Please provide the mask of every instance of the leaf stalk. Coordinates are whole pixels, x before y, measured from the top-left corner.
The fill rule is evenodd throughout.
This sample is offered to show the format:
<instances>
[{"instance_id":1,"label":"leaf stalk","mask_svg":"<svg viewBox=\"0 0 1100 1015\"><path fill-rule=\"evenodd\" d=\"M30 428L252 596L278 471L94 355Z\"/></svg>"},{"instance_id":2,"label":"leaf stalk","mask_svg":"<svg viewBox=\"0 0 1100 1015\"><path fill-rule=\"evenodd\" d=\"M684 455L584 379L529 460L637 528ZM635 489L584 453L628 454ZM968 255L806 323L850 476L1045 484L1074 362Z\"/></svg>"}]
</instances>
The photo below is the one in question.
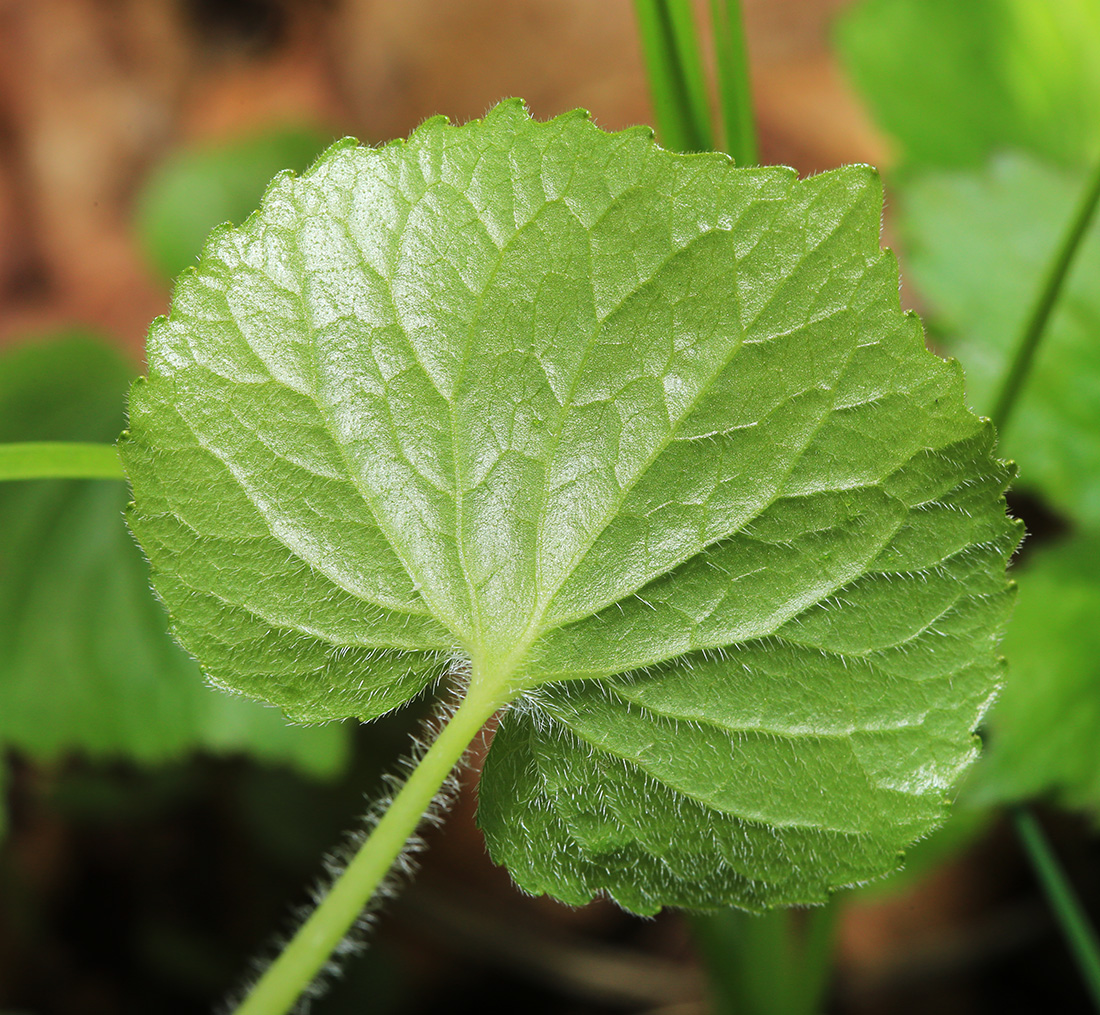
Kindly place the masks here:
<instances>
[{"instance_id":1,"label":"leaf stalk","mask_svg":"<svg viewBox=\"0 0 1100 1015\"><path fill-rule=\"evenodd\" d=\"M1100 165L1098 165L1083 195L1067 228L1055 257L1048 266L1041 285L1021 333L1011 365L1003 380L990 417L999 433L1003 433L1008 424L1034 360L1050 317L1062 291L1072 265L1100 203Z\"/></svg>"},{"instance_id":2,"label":"leaf stalk","mask_svg":"<svg viewBox=\"0 0 1100 1015\"><path fill-rule=\"evenodd\" d=\"M285 1015L328 962L329 957L355 924L417 829L440 789L479 731L501 705L499 695L487 685L472 681L467 695L418 764L379 821L325 897L236 1009L234 1015Z\"/></svg>"},{"instance_id":3,"label":"leaf stalk","mask_svg":"<svg viewBox=\"0 0 1100 1015\"><path fill-rule=\"evenodd\" d=\"M804 912L781 908L754 915L734 909L691 916L690 922L713 995L714 1010L719 1015L818 1015L828 985L837 902L832 901Z\"/></svg>"},{"instance_id":4,"label":"leaf stalk","mask_svg":"<svg viewBox=\"0 0 1100 1015\"><path fill-rule=\"evenodd\" d=\"M710 4L720 113L726 150L740 167L758 164L758 153L743 19L740 0L711 0Z\"/></svg>"},{"instance_id":5,"label":"leaf stalk","mask_svg":"<svg viewBox=\"0 0 1100 1015\"><path fill-rule=\"evenodd\" d=\"M0 443L0 480L53 479L106 479L121 480L126 478L114 445L94 443L56 442Z\"/></svg>"},{"instance_id":6,"label":"leaf stalk","mask_svg":"<svg viewBox=\"0 0 1100 1015\"><path fill-rule=\"evenodd\" d=\"M713 137L710 120L710 110L693 12L689 0L634 0L656 121L662 145L673 151L699 152L713 150Z\"/></svg>"},{"instance_id":7,"label":"leaf stalk","mask_svg":"<svg viewBox=\"0 0 1100 1015\"><path fill-rule=\"evenodd\" d=\"M1028 807L1020 806L1011 809L1016 830L1051 907L1060 925L1096 1010L1100 1013L1100 942L1036 818Z\"/></svg>"}]
</instances>

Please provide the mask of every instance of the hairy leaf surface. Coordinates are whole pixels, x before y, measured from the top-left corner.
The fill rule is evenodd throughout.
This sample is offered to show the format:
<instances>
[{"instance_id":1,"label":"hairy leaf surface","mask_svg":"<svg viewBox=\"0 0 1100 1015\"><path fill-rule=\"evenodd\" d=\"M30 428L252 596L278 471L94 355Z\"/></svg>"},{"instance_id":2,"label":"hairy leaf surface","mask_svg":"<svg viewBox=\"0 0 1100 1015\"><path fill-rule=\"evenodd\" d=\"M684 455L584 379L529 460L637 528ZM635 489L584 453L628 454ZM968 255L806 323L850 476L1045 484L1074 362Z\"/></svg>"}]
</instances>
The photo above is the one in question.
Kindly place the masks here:
<instances>
[{"instance_id":1,"label":"hairy leaf surface","mask_svg":"<svg viewBox=\"0 0 1100 1015\"><path fill-rule=\"evenodd\" d=\"M908 181L900 214L913 278L928 304L935 336L967 365L967 398L977 410L989 410L1010 364L1035 295L1079 200L1085 182L1079 174L1062 172L1020 154L1001 157L981 172L923 173ZM1100 399L1100 226L1094 224L1078 253L1001 443L1020 464L1020 484L1037 490L1063 513L1094 528L1100 521L1100 443L1097 439Z\"/></svg>"},{"instance_id":2,"label":"hairy leaf surface","mask_svg":"<svg viewBox=\"0 0 1100 1015\"><path fill-rule=\"evenodd\" d=\"M838 45L850 73L879 124L899 142L903 159L911 165L950 167L979 166L992 154L1007 148L1022 149L1071 167L1100 156L1100 6L1093 0L864 0L848 9L838 24Z\"/></svg>"},{"instance_id":3,"label":"hairy leaf surface","mask_svg":"<svg viewBox=\"0 0 1100 1015\"><path fill-rule=\"evenodd\" d=\"M127 496L121 482L42 480L0 484L0 743L49 759L74 750L98 757L154 762L175 758L189 750L249 751L266 760L288 762L318 774L330 773L344 758L343 731L293 729L276 711L205 688L197 666L168 638L163 612L149 594L148 570L121 520ZM117 352L93 338L75 336L9 351L0 360L0 441L39 440L109 441L117 433L132 368Z\"/></svg>"},{"instance_id":4,"label":"hairy leaf surface","mask_svg":"<svg viewBox=\"0 0 1100 1015\"><path fill-rule=\"evenodd\" d=\"M462 128L432 119L406 141L375 150L339 143L302 177L280 176L245 227L218 231L149 335L150 377L132 389L130 433L120 446L135 489L131 518L181 638L215 681L266 698L299 718L373 717L405 701L466 658L475 680L518 699L502 720L482 778L481 819L492 852L526 889L578 902L605 892L633 910L812 901L893 867L899 850L941 820L952 781L976 752L972 731L996 688L995 642L1009 600L1003 565L1018 537L1003 511L1006 470L992 456L992 429L964 409L960 369L926 352L918 320L899 311L895 261L877 246L882 194L874 171L854 166L799 182L791 169L733 169L722 155L678 156L656 148L647 129L604 135L579 112L536 124L514 100Z\"/></svg>"}]
</instances>

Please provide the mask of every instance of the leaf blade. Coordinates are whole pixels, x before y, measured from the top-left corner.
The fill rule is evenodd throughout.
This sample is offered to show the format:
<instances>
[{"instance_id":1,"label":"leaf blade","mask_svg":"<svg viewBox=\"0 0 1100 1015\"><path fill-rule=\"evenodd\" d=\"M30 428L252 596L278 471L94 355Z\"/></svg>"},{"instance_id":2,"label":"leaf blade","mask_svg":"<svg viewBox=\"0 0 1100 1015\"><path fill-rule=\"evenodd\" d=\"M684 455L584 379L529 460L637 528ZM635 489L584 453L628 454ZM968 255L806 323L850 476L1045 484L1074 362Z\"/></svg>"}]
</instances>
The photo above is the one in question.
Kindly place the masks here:
<instances>
[{"instance_id":1,"label":"leaf blade","mask_svg":"<svg viewBox=\"0 0 1100 1015\"><path fill-rule=\"evenodd\" d=\"M149 380L135 389L131 433L121 447L136 490L133 517L181 635L223 681L301 713L371 715L416 693L458 659L519 705L504 718L485 770L482 802L487 838L524 886L576 902L605 891L640 912L665 904L761 906L819 899L834 887L881 874L904 845L939 821L949 785L974 754L972 732L998 680L994 642L1008 602L1003 565L1019 535L1002 508L1008 471L992 457L992 429L965 410L960 370L925 351L920 325L898 308L896 264L877 245L882 193L874 171L856 166L799 182L789 169L733 169L722 155L680 156L658 149L644 129L606 136L578 112L536 124L514 100L462 128L431 120L406 141L372 151L339 144L300 179L282 176L246 226L214 234L196 272L181 281L170 318L151 331ZM733 719L738 688L726 664L736 656L762 672L757 702L788 695L789 725ZM721 796L689 777L695 761L718 753L718 779L744 792ZM858 730L835 717L828 688L848 689L865 716ZM693 817L681 843L646 822L651 808ZM230 568L218 564L241 536L254 542ZM815 799L815 780L831 780L841 805ZM725 678L711 713L700 705L699 686L719 688ZM800 728L818 730L816 753L802 751ZM348 653L352 641L369 647L379 665ZM817 693L799 693L800 672L815 674ZM659 731L660 765L642 749ZM678 722L693 730L676 755Z\"/></svg>"}]
</instances>

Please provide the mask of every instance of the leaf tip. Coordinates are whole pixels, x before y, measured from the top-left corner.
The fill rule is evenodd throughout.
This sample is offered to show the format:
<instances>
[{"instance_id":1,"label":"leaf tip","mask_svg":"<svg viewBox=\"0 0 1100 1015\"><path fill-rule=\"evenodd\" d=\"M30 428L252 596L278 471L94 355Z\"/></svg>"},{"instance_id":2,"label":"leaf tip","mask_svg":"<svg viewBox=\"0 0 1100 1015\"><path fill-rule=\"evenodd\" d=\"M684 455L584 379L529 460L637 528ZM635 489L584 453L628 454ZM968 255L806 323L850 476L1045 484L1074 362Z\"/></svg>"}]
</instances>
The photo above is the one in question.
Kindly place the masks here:
<instances>
[{"instance_id":1,"label":"leaf tip","mask_svg":"<svg viewBox=\"0 0 1100 1015\"><path fill-rule=\"evenodd\" d=\"M452 126L452 122L448 116L444 114L435 114L422 121L412 134L419 134L420 132L433 130L442 127L448 127ZM397 139L400 144L403 139Z\"/></svg>"},{"instance_id":2,"label":"leaf tip","mask_svg":"<svg viewBox=\"0 0 1100 1015\"><path fill-rule=\"evenodd\" d=\"M484 119L505 118L532 118L526 100L518 96L509 96L500 100L487 111Z\"/></svg>"}]
</instances>

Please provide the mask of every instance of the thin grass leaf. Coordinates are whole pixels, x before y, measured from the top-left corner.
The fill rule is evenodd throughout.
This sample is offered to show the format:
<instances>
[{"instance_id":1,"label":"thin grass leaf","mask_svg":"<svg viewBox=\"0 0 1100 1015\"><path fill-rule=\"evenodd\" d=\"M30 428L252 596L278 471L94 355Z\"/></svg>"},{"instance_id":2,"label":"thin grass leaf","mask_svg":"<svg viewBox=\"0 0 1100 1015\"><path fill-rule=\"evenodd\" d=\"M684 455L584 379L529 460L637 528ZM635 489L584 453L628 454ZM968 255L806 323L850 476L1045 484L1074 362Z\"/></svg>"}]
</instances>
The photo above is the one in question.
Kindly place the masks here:
<instances>
[{"instance_id":1,"label":"thin grass leaf","mask_svg":"<svg viewBox=\"0 0 1100 1015\"><path fill-rule=\"evenodd\" d=\"M700 55L700 47L690 4L685 0L635 0L643 50L661 144L672 150L689 152L713 150L714 142L710 119L710 109Z\"/></svg>"},{"instance_id":2,"label":"thin grass leaf","mask_svg":"<svg viewBox=\"0 0 1100 1015\"><path fill-rule=\"evenodd\" d=\"M720 117L722 124L725 149L740 166L754 165L759 163L745 38L740 0L711 0L710 6L712 19Z\"/></svg>"}]
</instances>

